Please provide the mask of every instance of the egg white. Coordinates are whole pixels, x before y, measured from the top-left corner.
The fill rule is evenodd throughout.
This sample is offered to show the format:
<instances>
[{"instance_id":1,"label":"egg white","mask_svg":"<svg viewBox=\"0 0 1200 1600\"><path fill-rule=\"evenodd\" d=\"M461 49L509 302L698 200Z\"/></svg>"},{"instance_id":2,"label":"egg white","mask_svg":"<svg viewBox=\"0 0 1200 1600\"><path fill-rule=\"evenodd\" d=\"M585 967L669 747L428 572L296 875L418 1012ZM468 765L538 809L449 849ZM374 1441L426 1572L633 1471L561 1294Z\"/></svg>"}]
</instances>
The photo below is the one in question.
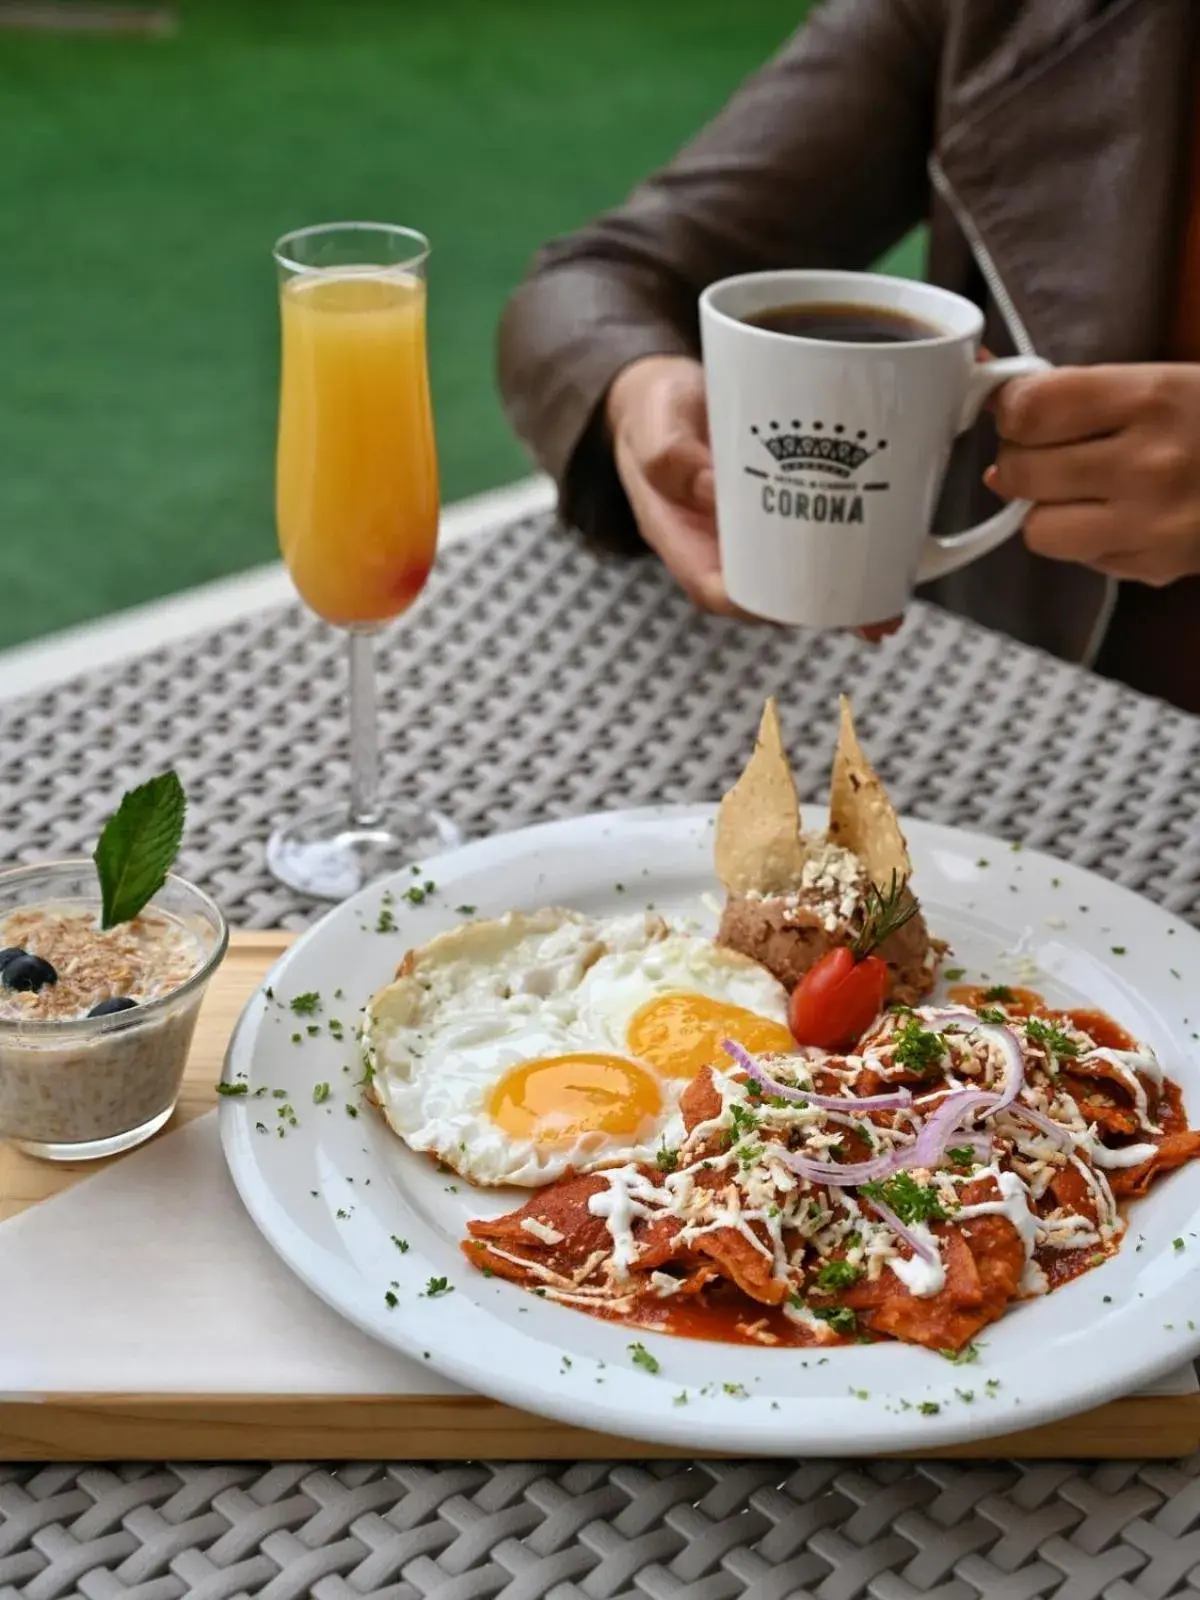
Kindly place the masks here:
<instances>
[{"instance_id":1,"label":"egg white","mask_svg":"<svg viewBox=\"0 0 1200 1600\"><path fill-rule=\"evenodd\" d=\"M499 1127L488 1114L488 1096L510 1070L534 1059L597 1052L636 1061L625 1040L629 1019L645 1002L674 991L703 994L780 1022L786 1021L786 993L765 968L698 935L670 930L662 919L648 914L592 920L574 911L551 908L465 924L443 934L406 956L396 980L376 995L368 1007L362 1035L376 1098L391 1127L410 1148L433 1155L474 1184L536 1187L551 1182L565 1171L653 1158L656 1150L683 1137L677 1102L690 1077L671 1078L647 1068L662 1093L662 1109L632 1134L582 1133L553 1142L515 1135Z\"/></svg>"}]
</instances>

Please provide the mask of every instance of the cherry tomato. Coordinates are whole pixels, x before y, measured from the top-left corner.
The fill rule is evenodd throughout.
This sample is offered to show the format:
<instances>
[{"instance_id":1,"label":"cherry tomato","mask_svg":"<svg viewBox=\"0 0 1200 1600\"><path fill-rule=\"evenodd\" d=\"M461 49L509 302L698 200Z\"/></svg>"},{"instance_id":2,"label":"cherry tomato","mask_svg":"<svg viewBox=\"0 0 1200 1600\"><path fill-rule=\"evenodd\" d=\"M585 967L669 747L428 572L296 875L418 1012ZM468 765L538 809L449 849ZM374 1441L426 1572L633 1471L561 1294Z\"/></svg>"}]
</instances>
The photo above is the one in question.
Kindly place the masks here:
<instances>
[{"instance_id":1,"label":"cherry tomato","mask_svg":"<svg viewBox=\"0 0 1200 1600\"><path fill-rule=\"evenodd\" d=\"M832 1050L844 1049L854 1044L883 1008L888 991L889 975L886 963L875 954L856 960L850 948L840 946L828 952L808 972L793 992L789 1004L789 1025L798 1044Z\"/></svg>"}]
</instances>

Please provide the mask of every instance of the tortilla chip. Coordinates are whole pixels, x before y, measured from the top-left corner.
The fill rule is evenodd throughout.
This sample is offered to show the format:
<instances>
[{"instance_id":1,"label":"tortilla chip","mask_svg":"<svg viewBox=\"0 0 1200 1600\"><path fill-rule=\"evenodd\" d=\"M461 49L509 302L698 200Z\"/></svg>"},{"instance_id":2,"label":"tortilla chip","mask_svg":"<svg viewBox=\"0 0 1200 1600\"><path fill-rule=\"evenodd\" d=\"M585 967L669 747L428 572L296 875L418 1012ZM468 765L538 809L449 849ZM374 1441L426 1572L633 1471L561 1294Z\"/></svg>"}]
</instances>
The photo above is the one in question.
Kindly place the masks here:
<instances>
[{"instance_id":1,"label":"tortilla chip","mask_svg":"<svg viewBox=\"0 0 1200 1600\"><path fill-rule=\"evenodd\" d=\"M718 876L729 893L740 894L753 890L765 895L786 892L797 881L808 851L801 832L800 808L792 772L784 746L775 700L767 699L753 753L740 778L721 800L716 826L715 863Z\"/></svg>"},{"instance_id":2,"label":"tortilla chip","mask_svg":"<svg viewBox=\"0 0 1200 1600\"><path fill-rule=\"evenodd\" d=\"M840 696L841 717L831 779L829 838L857 855L874 885L886 887L895 873L899 879L908 879L912 870L907 845L895 811L880 778L865 757L857 737L848 698Z\"/></svg>"}]
</instances>

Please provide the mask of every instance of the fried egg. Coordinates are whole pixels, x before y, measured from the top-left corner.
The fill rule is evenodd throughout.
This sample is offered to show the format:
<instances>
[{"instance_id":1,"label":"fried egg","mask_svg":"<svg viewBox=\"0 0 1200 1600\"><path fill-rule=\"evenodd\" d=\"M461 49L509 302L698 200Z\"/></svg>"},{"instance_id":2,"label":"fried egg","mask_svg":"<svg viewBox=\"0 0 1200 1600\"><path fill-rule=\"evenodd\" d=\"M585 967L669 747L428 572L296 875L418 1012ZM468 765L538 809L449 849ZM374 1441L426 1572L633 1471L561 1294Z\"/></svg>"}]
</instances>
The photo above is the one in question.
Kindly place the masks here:
<instances>
[{"instance_id":1,"label":"fried egg","mask_svg":"<svg viewBox=\"0 0 1200 1600\"><path fill-rule=\"evenodd\" d=\"M781 985L754 961L649 915L594 920L572 911L550 909L464 924L407 955L394 982L378 993L368 1007L362 1037L376 1097L391 1127L410 1148L433 1155L474 1184L539 1186L567 1171L653 1158L658 1149L678 1143L683 1133L677 1105L683 1090L700 1069L721 1059L721 1041L730 1037L754 1052L794 1050L786 1024L787 996Z\"/></svg>"}]
</instances>

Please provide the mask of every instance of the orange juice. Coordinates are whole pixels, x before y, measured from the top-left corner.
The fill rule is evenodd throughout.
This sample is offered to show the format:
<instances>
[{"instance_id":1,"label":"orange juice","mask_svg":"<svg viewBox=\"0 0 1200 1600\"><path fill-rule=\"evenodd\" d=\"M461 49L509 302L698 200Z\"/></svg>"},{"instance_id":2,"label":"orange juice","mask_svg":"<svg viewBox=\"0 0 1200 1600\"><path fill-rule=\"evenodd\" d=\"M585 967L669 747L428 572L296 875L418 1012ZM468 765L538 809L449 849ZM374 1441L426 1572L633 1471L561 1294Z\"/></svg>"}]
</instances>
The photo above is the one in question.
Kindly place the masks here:
<instances>
[{"instance_id":1,"label":"orange juice","mask_svg":"<svg viewBox=\"0 0 1200 1600\"><path fill-rule=\"evenodd\" d=\"M378 624L403 613L421 591L435 558L438 514L437 469L425 346L425 283L399 270L349 268L295 276L281 287L282 366L277 471L277 523L282 554L301 597L316 613L338 626Z\"/></svg>"}]
</instances>

